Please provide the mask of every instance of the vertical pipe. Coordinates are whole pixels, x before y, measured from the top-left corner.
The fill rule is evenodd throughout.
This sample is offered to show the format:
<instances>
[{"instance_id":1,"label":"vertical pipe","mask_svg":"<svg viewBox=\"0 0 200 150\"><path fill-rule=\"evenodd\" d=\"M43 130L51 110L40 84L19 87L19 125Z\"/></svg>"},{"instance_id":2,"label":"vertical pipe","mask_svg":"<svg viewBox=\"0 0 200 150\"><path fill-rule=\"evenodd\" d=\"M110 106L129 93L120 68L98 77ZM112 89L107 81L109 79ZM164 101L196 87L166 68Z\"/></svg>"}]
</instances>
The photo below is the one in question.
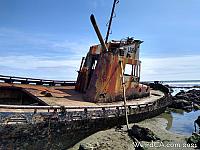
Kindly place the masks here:
<instances>
[{"instance_id":1,"label":"vertical pipe","mask_svg":"<svg viewBox=\"0 0 200 150\"><path fill-rule=\"evenodd\" d=\"M128 116L127 109L126 101L126 97L125 93L126 93L125 85L124 72L123 65L121 61L120 60L121 72L121 78L123 90L124 106L125 112L125 116L126 120L127 130L129 130Z\"/></svg>"}]
</instances>

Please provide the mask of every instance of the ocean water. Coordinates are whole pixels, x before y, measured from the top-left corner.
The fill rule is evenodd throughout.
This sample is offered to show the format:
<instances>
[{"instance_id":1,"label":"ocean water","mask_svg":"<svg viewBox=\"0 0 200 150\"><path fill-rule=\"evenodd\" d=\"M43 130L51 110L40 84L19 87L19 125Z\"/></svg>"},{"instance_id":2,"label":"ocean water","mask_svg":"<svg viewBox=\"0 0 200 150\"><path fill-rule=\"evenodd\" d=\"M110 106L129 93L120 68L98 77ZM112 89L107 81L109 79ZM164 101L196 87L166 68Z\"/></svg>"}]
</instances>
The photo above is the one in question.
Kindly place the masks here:
<instances>
[{"instance_id":1,"label":"ocean water","mask_svg":"<svg viewBox=\"0 0 200 150\"><path fill-rule=\"evenodd\" d=\"M163 84L165 84L175 87L189 87L200 86L200 80L192 81L188 81L190 80L186 81L188 80L184 81L163 81Z\"/></svg>"},{"instance_id":2,"label":"ocean water","mask_svg":"<svg viewBox=\"0 0 200 150\"><path fill-rule=\"evenodd\" d=\"M161 114L161 117L166 119L168 121L166 129L172 132L179 134L186 135L190 136L194 130L194 122L200 115L200 110L196 111L188 112L186 112L182 110L172 110L174 111L169 111L165 113ZM182 90L187 91L193 89L199 89L200 91L200 88L192 88L195 86L200 86L200 82L198 81L194 82L171 82L166 84L177 87L184 87L182 88L173 88L173 92L174 91L172 94L173 96ZM183 88L185 87L192 87L190 88Z\"/></svg>"},{"instance_id":3,"label":"ocean water","mask_svg":"<svg viewBox=\"0 0 200 150\"><path fill-rule=\"evenodd\" d=\"M193 89L200 90L200 88L173 88L173 93L171 93L173 97L174 96L182 90L184 90L186 92Z\"/></svg>"},{"instance_id":4,"label":"ocean water","mask_svg":"<svg viewBox=\"0 0 200 150\"><path fill-rule=\"evenodd\" d=\"M200 81L198 80L194 81L176 81L172 82L172 81L163 82L164 85L168 85L172 87L177 87L175 88L173 88L173 92L174 91L172 94L173 96L177 94L179 91L180 93L180 90L188 91L194 89L200 90ZM180 88L176 88L178 87L180 87Z\"/></svg>"}]
</instances>

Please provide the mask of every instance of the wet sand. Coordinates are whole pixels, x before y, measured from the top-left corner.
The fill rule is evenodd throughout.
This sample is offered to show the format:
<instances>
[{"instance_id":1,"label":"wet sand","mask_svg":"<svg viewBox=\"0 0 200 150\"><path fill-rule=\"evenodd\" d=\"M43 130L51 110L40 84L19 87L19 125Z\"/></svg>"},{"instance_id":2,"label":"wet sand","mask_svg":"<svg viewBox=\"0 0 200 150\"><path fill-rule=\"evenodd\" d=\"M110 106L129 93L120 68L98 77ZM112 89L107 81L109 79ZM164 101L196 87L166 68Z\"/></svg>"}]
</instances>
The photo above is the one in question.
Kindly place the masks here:
<instances>
[{"instance_id":1,"label":"wet sand","mask_svg":"<svg viewBox=\"0 0 200 150\"><path fill-rule=\"evenodd\" d=\"M145 149L152 150L159 149L163 150L165 149L169 149L180 150L185 149L189 150L195 148L192 148L184 147L186 143L186 138L188 138L188 136L181 135L173 133L167 130L166 129L168 121L165 119L158 116L151 119L147 119L141 122L136 124L142 127L148 128L156 134L161 140L162 141L156 141L156 143L146 142L141 142L141 145L146 146ZM85 145L86 144L95 149L110 150L114 149L117 150L123 150L121 149L128 150L134 150L134 144L132 140L128 135L126 131L126 125L125 127L124 125L122 130L117 130L114 128L98 132L86 138L75 145L69 150L77 150L81 144ZM134 124L130 124L130 128L132 125ZM164 147L164 146L168 146L169 147Z\"/></svg>"}]
</instances>

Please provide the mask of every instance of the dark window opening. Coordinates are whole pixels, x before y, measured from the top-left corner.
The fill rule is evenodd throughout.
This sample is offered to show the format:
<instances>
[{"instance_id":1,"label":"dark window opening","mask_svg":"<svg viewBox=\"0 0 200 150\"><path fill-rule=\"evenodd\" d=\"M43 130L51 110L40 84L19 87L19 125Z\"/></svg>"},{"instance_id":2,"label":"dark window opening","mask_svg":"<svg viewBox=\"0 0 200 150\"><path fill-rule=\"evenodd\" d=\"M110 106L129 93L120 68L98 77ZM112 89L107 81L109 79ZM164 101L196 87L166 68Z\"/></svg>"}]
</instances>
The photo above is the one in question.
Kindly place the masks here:
<instances>
[{"instance_id":1,"label":"dark window opening","mask_svg":"<svg viewBox=\"0 0 200 150\"><path fill-rule=\"evenodd\" d=\"M0 104L9 105L34 105L43 106L47 104L43 103L30 95L25 92L20 88L6 87L1 87L0 90Z\"/></svg>"}]
</instances>

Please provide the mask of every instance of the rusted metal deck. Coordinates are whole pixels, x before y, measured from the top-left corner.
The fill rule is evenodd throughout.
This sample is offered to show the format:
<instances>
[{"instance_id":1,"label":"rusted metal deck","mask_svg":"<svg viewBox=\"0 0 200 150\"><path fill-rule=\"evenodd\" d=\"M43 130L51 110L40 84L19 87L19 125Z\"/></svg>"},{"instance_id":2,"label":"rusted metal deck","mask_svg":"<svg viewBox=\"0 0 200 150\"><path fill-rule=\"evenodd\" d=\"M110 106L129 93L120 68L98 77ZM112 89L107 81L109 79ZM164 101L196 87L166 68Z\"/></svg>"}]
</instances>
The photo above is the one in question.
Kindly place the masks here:
<instances>
[{"instance_id":1,"label":"rusted metal deck","mask_svg":"<svg viewBox=\"0 0 200 150\"><path fill-rule=\"evenodd\" d=\"M123 107L123 101L118 102L106 103L94 103L85 101L82 97L82 93L80 93L74 90L75 86L48 86L34 85L30 85L7 83L0 83L0 89L1 87L14 88L19 88L28 93L38 100L43 102L47 106L22 106L24 105L18 106L4 105L0 105L0 111L5 111L5 109L10 110L8 109L12 109L12 111L16 111L19 109L33 109L35 108L40 110L45 109L45 110L49 109L60 108L60 106L64 106L68 109L78 109L83 108L81 109L88 108L95 109L106 107L104 108ZM160 98L164 97L164 93L160 91L156 90L151 90L151 92L150 96L131 100L130 99L127 103L128 106L135 106L144 105L156 102ZM46 93L50 94L51 95L46 95Z\"/></svg>"}]
</instances>

